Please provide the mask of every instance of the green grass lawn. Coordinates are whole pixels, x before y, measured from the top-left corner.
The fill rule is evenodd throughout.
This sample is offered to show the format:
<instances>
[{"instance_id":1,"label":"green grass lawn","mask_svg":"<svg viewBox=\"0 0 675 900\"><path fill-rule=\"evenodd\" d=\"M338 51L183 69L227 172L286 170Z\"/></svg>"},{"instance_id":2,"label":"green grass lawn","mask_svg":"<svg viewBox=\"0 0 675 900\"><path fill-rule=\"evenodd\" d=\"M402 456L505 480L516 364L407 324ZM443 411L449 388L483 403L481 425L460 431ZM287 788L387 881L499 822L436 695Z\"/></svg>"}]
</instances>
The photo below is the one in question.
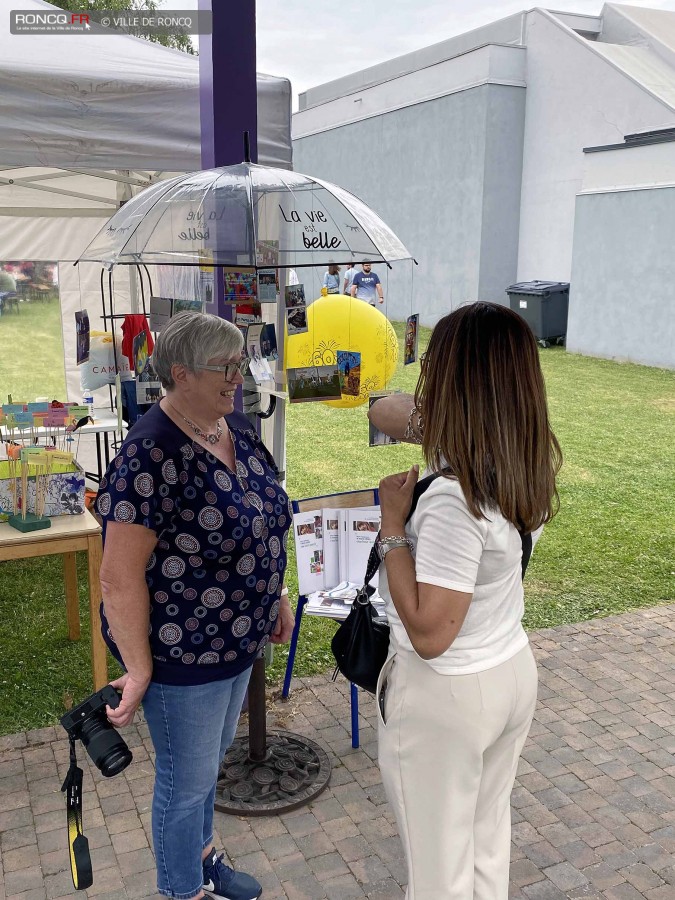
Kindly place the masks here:
<instances>
[{"instance_id":1,"label":"green grass lawn","mask_svg":"<svg viewBox=\"0 0 675 900\"><path fill-rule=\"evenodd\" d=\"M38 396L64 400L66 391L62 336L61 311L58 297L43 301L22 302L18 306L18 312L7 312L0 317L0 400L5 403L9 393L15 401L33 401Z\"/></svg>"},{"instance_id":2,"label":"green grass lawn","mask_svg":"<svg viewBox=\"0 0 675 900\"><path fill-rule=\"evenodd\" d=\"M526 582L526 626L531 629L573 622L673 600L673 505L672 452L675 417L675 372L573 356L558 348L541 351L553 420L566 459L560 478L561 510L536 547ZM60 560L56 558L4 564L0 567L0 646L4 655L0 679L0 734L53 723L68 696L78 700L91 691L87 625L86 570L80 559L83 638L78 644L67 641ZM369 449L366 406L347 411L311 403L288 406L288 490L296 498L377 485L382 476L422 461L419 448L405 445ZM309 674L331 668L330 638L335 629L334 622L305 617L296 664L297 674ZM418 364L399 369L391 386L412 392L419 370ZM276 649L269 677L274 684L281 680L287 651ZM288 581L292 596L297 588L292 554ZM428 339L428 331L422 331L421 350Z\"/></svg>"}]
</instances>

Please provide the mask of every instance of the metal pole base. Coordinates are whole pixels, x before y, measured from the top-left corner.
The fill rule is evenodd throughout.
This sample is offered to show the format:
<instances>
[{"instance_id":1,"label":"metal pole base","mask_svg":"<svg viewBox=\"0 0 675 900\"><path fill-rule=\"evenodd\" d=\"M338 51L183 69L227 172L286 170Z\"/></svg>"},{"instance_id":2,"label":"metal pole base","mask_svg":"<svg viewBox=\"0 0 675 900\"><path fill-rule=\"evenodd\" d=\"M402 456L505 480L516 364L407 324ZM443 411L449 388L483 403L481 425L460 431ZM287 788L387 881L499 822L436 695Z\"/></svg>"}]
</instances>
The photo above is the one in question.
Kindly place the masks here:
<instances>
[{"instance_id":1,"label":"metal pole base","mask_svg":"<svg viewBox=\"0 0 675 900\"><path fill-rule=\"evenodd\" d=\"M331 766L329 758L322 746L307 738L285 731L267 732L267 746L265 759L259 762L251 760L249 753L249 739L245 736L236 738L223 760L216 791L215 809L227 814L257 816L274 815L293 810L308 803L321 793L330 782Z\"/></svg>"}]
</instances>

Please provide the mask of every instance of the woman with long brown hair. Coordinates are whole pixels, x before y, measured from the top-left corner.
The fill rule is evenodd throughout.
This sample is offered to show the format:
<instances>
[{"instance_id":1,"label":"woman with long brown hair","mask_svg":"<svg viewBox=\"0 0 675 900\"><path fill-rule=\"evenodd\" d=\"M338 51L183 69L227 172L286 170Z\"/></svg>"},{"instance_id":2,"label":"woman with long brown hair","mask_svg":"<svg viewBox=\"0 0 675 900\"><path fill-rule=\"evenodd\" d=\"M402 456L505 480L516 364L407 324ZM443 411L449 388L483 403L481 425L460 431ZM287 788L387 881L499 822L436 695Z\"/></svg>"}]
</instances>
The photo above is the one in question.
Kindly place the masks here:
<instances>
[{"instance_id":1,"label":"woman with long brown hair","mask_svg":"<svg viewBox=\"0 0 675 900\"><path fill-rule=\"evenodd\" d=\"M482 302L462 306L440 321L432 333L414 398L396 395L376 401L369 414L374 425L391 436L421 444L429 472L436 473L408 519L419 468L387 477L381 483L380 591L385 599L391 628L390 654L378 681L379 761L386 792L395 812L408 866L408 900L507 900L510 847L510 799L519 757L534 714L537 689L536 665L521 621L524 609L522 579L523 547L557 511L556 475L561 465L560 448L549 424L544 383L535 338L524 320L503 306Z\"/></svg>"}]
</instances>

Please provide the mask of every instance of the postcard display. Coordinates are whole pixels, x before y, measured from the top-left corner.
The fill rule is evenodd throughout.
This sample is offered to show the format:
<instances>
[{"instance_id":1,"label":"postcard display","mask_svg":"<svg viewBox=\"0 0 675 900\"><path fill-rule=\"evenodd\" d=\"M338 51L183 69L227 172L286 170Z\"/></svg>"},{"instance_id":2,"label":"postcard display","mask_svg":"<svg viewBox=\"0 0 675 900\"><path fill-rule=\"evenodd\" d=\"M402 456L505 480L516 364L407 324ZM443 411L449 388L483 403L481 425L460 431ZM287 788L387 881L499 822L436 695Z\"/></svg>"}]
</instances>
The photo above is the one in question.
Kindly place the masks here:
<instances>
[{"instance_id":1,"label":"postcard display","mask_svg":"<svg viewBox=\"0 0 675 900\"><path fill-rule=\"evenodd\" d=\"M340 619L346 619L357 591L363 584L369 555L380 528L380 506L357 508L323 508L294 514L293 521L299 593L308 597L305 613ZM377 593L370 600L384 616L384 603ZM376 589L379 580L376 573L370 584Z\"/></svg>"},{"instance_id":2,"label":"postcard display","mask_svg":"<svg viewBox=\"0 0 675 900\"><path fill-rule=\"evenodd\" d=\"M0 460L0 521L7 521L20 531L31 531L50 527L50 517L76 514L84 513L85 477L83 469L76 461L78 437L77 429L90 420L88 406L50 402L20 403L9 402L0 406L0 423L6 456Z\"/></svg>"}]
</instances>

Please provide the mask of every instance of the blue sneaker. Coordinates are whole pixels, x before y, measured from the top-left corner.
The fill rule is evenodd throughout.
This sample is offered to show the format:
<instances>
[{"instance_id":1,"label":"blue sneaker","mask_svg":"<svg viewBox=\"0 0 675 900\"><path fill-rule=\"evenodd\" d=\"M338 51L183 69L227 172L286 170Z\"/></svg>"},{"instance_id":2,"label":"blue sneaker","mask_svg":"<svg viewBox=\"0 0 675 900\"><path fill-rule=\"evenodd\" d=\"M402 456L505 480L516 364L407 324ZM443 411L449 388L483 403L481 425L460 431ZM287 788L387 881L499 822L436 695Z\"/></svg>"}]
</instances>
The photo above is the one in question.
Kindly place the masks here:
<instances>
[{"instance_id":1,"label":"blue sneaker","mask_svg":"<svg viewBox=\"0 0 675 900\"><path fill-rule=\"evenodd\" d=\"M215 848L212 853L203 863L203 888L206 894L220 900L257 900L262 892L262 887L257 880L248 874L236 872L231 868L223 863L224 854L218 856Z\"/></svg>"}]
</instances>

